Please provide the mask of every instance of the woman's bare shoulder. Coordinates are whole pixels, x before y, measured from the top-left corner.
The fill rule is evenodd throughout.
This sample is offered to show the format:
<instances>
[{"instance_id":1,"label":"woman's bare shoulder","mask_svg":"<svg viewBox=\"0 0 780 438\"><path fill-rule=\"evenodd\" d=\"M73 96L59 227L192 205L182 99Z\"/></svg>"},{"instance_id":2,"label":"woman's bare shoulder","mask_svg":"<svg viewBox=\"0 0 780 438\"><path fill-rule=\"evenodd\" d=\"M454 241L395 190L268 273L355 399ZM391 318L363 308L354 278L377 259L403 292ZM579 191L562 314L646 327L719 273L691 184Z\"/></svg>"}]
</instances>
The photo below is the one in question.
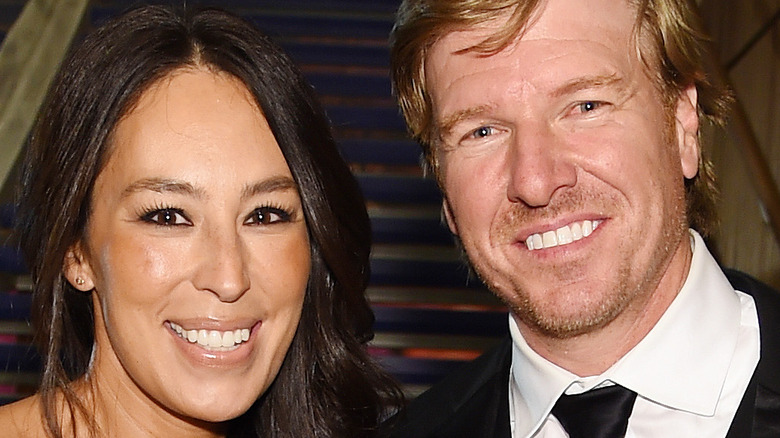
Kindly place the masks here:
<instances>
[{"instance_id":1,"label":"woman's bare shoulder","mask_svg":"<svg viewBox=\"0 0 780 438\"><path fill-rule=\"evenodd\" d=\"M0 434L5 437L45 437L46 435L43 426L44 421L41 413L40 400L37 394L12 403L0 407Z\"/></svg>"}]
</instances>

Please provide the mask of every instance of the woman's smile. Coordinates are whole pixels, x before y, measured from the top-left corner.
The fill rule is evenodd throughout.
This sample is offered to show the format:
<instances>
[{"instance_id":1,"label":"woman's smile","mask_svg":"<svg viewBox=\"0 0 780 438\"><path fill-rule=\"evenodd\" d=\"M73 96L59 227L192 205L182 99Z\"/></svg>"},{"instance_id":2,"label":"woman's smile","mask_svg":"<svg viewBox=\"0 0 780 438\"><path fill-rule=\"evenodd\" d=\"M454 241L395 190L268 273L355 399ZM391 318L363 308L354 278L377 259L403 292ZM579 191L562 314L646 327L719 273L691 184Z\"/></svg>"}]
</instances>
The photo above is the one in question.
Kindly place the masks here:
<instances>
[{"instance_id":1,"label":"woman's smile","mask_svg":"<svg viewBox=\"0 0 780 438\"><path fill-rule=\"evenodd\" d=\"M251 328L240 328L225 331L200 329L185 329L180 325L169 321L169 327L181 338L186 340L192 344L196 344L208 350L219 351L231 351L237 348L238 345L250 339Z\"/></svg>"}]
</instances>

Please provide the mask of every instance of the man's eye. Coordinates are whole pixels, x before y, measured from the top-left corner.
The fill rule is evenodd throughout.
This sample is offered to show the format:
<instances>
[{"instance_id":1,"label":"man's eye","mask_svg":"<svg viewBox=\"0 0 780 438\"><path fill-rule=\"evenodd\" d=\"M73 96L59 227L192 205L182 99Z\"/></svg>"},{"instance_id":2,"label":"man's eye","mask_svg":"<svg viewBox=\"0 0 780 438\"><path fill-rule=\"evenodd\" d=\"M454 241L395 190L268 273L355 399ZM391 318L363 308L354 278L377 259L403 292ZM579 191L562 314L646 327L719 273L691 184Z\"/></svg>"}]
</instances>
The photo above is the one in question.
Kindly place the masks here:
<instances>
[{"instance_id":1,"label":"man's eye","mask_svg":"<svg viewBox=\"0 0 780 438\"><path fill-rule=\"evenodd\" d=\"M291 219L291 214L283 209L272 207L259 207L250 214L245 223L246 224L269 225L281 222L289 222Z\"/></svg>"},{"instance_id":2,"label":"man's eye","mask_svg":"<svg viewBox=\"0 0 780 438\"><path fill-rule=\"evenodd\" d=\"M142 216L142 220L159 225L166 226L192 225L190 221L184 214L182 210L174 208L164 208L162 209L158 209L147 213Z\"/></svg>"},{"instance_id":3,"label":"man's eye","mask_svg":"<svg viewBox=\"0 0 780 438\"><path fill-rule=\"evenodd\" d=\"M494 128L489 126L482 126L473 131L470 135L473 138L484 138L494 134Z\"/></svg>"},{"instance_id":4,"label":"man's eye","mask_svg":"<svg viewBox=\"0 0 780 438\"><path fill-rule=\"evenodd\" d=\"M577 104L577 110L581 113L587 113L595 110L602 106L604 102L594 101L587 101Z\"/></svg>"}]
</instances>

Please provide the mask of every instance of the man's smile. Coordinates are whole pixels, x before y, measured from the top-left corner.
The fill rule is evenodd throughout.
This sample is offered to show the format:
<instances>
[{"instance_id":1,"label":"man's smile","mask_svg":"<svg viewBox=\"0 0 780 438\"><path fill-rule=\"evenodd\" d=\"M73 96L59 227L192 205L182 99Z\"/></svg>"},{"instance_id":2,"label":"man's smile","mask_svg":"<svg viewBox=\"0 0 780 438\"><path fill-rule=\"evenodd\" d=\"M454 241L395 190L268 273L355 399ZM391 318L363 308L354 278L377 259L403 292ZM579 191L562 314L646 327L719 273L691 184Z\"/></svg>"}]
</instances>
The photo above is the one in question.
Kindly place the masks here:
<instances>
[{"instance_id":1,"label":"man's smile","mask_svg":"<svg viewBox=\"0 0 780 438\"><path fill-rule=\"evenodd\" d=\"M529 251L555 247L569 244L589 236L598 226L602 222L599 220L585 220L571 223L555 230L550 230L545 232L532 234L526 238L525 243Z\"/></svg>"}]
</instances>

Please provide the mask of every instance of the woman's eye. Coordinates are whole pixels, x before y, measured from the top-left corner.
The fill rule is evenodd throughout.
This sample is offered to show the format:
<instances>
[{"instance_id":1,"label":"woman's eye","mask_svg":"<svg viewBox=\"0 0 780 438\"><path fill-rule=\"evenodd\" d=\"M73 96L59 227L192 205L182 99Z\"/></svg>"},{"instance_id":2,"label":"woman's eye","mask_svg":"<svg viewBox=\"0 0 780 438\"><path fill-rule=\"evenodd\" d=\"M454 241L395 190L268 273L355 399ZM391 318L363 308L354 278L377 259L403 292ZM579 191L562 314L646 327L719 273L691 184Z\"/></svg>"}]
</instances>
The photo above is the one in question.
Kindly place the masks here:
<instances>
[{"instance_id":1,"label":"woman's eye","mask_svg":"<svg viewBox=\"0 0 780 438\"><path fill-rule=\"evenodd\" d=\"M182 210L174 208L164 208L162 209L158 209L147 213L143 215L142 220L159 225L166 226L192 225L190 221L184 214Z\"/></svg>"},{"instance_id":2,"label":"woman's eye","mask_svg":"<svg viewBox=\"0 0 780 438\"><path fill-rule=\"evenodd\" d=\"M281 222L289 222L291 219L291 214L288 212L280 208L270 207L261 207L254 210L249 216L245 222L247 224L268 225Z\"/></svg>"}]
</instances>

